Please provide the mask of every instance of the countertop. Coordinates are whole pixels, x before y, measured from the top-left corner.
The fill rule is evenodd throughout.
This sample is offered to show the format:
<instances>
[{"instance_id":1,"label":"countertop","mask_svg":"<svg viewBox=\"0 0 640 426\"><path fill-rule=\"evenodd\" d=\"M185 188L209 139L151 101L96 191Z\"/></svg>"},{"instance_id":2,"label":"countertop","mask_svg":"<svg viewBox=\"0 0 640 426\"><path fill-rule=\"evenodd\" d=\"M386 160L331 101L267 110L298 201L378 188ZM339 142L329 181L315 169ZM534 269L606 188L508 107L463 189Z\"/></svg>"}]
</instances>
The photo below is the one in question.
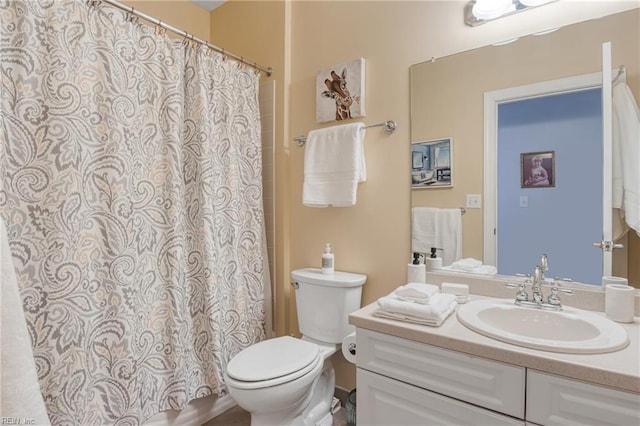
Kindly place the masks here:
<instances>
[{"instance_id":1,"label":"countertop","mask_svg":"<svg viewBox=\"0 0 640 426\"><path fill-rule=\"evenodd\" d=\"M375 302L351 314L349 318L351 324L357 327L408 339L476 356L566 377L633 393L640 393L640 318L636 317L634 323L620 324L627 332L631 343L625 348L615 352L600 354L565 354L525 348L495 340L472 331L458 321L455 312L448 317L440 327L433 327L375 317L371 314L378 308ZM487 297L472 295L473 300Z\"/></svg>"}]
</instances>

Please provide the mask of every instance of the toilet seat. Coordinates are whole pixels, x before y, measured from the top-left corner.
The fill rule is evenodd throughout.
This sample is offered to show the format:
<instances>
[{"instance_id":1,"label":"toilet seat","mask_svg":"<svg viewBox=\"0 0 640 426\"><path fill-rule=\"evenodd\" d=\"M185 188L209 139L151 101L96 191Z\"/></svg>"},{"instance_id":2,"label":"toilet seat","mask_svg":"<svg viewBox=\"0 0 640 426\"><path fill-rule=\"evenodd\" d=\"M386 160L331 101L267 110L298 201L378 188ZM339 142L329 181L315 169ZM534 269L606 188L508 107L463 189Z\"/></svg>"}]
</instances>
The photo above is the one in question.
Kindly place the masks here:
<instances>
[{"instance_id":1,"label":"toilet seat","mask_svg":"<svg viewBox=\"0 0 640 426\"><path fill-rule=\"evenodd\" d=\"M324 360L317 344L288 336L279 337L260 342L245 349L235 356L229 363L226 370L228 380L232 382L234 386L240 389L255 389L279 385L299 378L313 370Z\"/></svg>"}]
</instances>

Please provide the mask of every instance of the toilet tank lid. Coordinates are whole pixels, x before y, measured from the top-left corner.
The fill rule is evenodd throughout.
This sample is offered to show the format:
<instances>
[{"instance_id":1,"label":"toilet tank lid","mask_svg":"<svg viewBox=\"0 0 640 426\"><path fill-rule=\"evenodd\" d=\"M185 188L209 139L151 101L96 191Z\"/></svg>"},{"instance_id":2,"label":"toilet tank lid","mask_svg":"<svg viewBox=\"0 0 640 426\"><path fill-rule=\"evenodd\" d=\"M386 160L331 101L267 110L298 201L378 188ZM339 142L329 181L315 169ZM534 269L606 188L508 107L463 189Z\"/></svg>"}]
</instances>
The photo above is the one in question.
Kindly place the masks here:
<instances>
[{"instance_id":1,"label":"toilet tank lid","mask_svg":"<svg viewBox=\"0 0 640 426\"><path fill-rule=\"evenodd\" d=\"M315 268L306 268L292 271L293 280L310 284L337 287L355 287L363 285L367 279L366 275L347 272L336 271L332 274L322 274L321 269Z\"/></svg>"}]
</instances>

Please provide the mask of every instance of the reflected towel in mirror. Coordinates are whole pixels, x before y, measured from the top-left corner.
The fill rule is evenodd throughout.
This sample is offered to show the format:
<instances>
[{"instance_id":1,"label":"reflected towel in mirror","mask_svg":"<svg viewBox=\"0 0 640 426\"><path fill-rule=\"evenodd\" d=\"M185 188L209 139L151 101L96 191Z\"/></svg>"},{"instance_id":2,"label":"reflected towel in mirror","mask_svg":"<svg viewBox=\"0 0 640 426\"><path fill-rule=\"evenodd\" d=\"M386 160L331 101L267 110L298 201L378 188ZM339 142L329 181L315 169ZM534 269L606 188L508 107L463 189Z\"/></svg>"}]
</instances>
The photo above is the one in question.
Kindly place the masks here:
<instances>
[{"instance_id":1,"label":"reflected towel in mirror","mask_svg":"<svg viewBox=\"0 0 640 426\"><path fill-rule=\"evenodd\" d=\"M432 247L441 248L440 255L443 261L442 265L446 266L461 258L462 254L462 213L460 208L444 209L425 207L414 207L412 210L412 251L420 253L429 253Z\"/></svg>"}]
</instances>

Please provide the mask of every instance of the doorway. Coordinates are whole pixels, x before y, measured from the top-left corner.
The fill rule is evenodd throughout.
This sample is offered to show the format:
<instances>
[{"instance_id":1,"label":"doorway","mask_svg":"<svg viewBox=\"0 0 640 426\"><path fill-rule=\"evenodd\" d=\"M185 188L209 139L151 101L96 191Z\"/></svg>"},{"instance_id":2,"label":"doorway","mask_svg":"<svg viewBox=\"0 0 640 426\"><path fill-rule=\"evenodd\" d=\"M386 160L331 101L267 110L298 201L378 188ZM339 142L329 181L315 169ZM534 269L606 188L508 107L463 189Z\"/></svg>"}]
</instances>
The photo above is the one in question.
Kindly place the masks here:
<instances>
[{"instance_id":1,"label":"doorway","mask_svg":"<svg viewBox=\"0 0 640 426\"><path fill-rule=\"evenodd\" d=\"M498 105L497 156L497 265L500 274L530 273L543 252L549 256L551 275L570 278L585 283L598 283L603 274L602 251L593 248L592 242L601 239L603 226L602 203L603 197L601 88L584 90L505 102ZM536 162L541 181L537 182L530 179L532 168L531 161Z\"/></svg>"}]
</instances>

